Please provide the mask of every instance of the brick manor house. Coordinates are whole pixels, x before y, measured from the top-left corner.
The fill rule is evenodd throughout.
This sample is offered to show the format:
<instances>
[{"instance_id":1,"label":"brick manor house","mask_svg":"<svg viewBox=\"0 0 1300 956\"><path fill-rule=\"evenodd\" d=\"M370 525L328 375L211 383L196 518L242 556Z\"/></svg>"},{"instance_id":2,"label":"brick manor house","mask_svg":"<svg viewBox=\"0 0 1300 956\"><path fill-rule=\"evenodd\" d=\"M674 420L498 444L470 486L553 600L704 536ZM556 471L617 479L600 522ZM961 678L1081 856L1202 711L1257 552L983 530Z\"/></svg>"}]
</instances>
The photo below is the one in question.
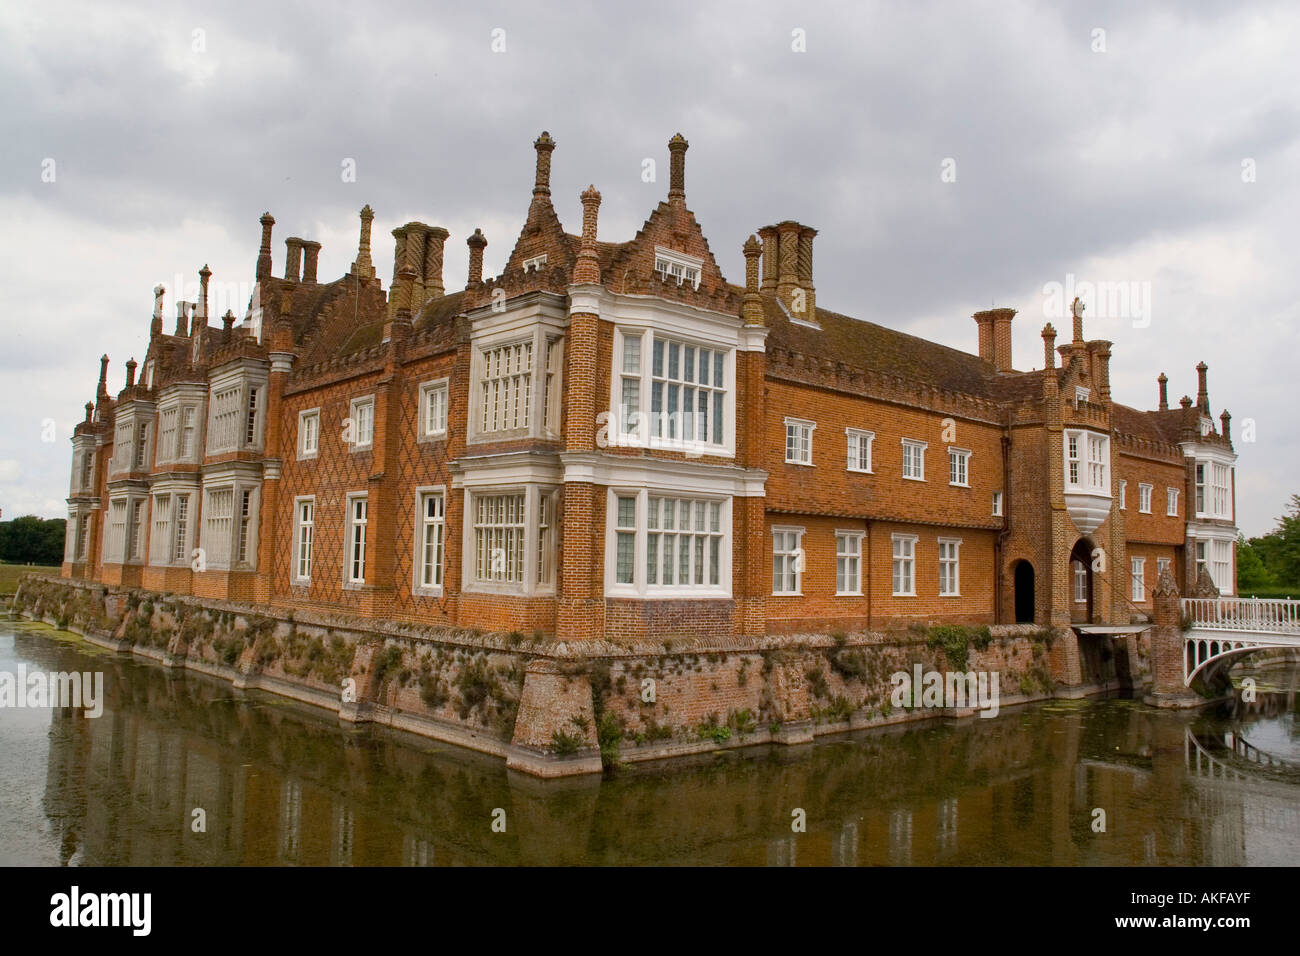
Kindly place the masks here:
<instances>
[{"instance_id":1,"label":"brick manor house","mask_svg":"<svg viewBox=\"0 0 1300 956\"><path fill-rule=\"evenodd\" d=\"M1235 583L1234 459L1227 412L1212 417L1203 363L1195 396L1170 407L1162 373L1156 410L1136 410L1112 400L1109 341L1085 339L1081 304L1074 303L1072 340L1058 346L1051 324L1042 329L1044 370L1015 371L1011 354L1012 308L976 313L977 355L817 307L813 266L814 229L790 220L764 227L744 242L745 285L726 281L685 198L685 139L671 139L669 193L629 241L598 239L599 192L583 191L581 235L566 233L552 204L549 177L554 140L541 133L528 215L500 276L483 278L484 234L470 234L468 282L455 292L443 285L444 229L413 221L395 228L394 278L385 292L370 258L371 209L362 208L357 258L345 276L317 279L318 242L289 237L284 276L272 275L271 215L264 215L250 312L208 323L208 268L202 269L198 302L177 302L175 330L165 332L159 286L142 369L127 361L125 386L112 398L103 357L96 398L75 431L64 576L208 598L494 631L542 632L563 640L687 634L711 639L932 622L1126 626L1150 613L1158 573L1168 565L1185 594L1209 577L1225 595Z\"/></svg>"}]
</instances>

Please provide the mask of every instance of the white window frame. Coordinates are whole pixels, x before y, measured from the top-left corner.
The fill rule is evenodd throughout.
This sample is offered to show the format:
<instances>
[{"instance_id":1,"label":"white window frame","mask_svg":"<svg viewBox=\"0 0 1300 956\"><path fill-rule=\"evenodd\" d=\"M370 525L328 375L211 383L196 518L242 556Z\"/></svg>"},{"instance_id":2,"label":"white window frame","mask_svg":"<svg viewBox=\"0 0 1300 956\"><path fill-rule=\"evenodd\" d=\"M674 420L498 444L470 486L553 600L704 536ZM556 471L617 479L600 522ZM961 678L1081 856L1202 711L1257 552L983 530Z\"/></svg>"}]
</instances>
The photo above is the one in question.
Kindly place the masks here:
<instances>
[{"instance_id":1,"label":"white window frame","mask_svg":"<svg viewBox=\"0 0 1300 956\"><path fill-rule=\"evenodd\" d=\"M999 490L992 493L992 516L999 517L1003 517L1003 492Z\"/></svg>"},{"instance_id":2,"label":"white window frame","mask_svg":"<svg viewBox=\"0 0 1300 956\"><path fill-rule=\"evenodd\" d=\"M1119 487L1119 506L1120 510L1126 510L1126 498L1127 480L1121 479Z\"/></svg>"},{"instance_id":3,"label":"white window frame","mask_svg":"<svg viewBox=\"0 0 1300 956\"><path fill-rule=\"evenodd\" d=\"M1209 552L1211 576L1222 596L1229 596L1235 594L1234 581L1232 573L1235 542L1229 539L1213 538Z\"/></svg>"},{"instance_id":4,"label":"white window frame","mask_svg":"<svg viewBox=\"0 0 1300 956\"><path fill-rule=\"evenodd\" d=\"M702 276L704 260L664 247L655 245L655 271L666 282L676 281L677 285L689 284L694 290L698 290Z\"/></svg>"},{"instance_id":5,"label":"white window frame","mask_svg":"<svg viewBox=\"0 0 1300 956\"><path fill-rule=\"evenodd\" d=\"M817 426L814 421L787 417L784 419L785 431L785 463L813 467L813 437ZM794 440L796 458L791 456L792 436Z\"/></svg>"},{"instance_id":6,"label":"white window frame","mask_svg":"<svg viewBox=\"0 0 1300 956\"><path fill-rule=\"evenodd\" d=\"M1139 512L1143 514L1152 514L1152 509L1153 485L1149 483L1139 483Z\"/></svg>"},{"instance_id":7,"label":"white window frame","mask_svg":"<svg viewBox=\"0 0 1300 956\"><path fill-rule=\"evenodd\" d=\"M1086 604L1088 599L1087 589L1088 575L1088 569L1084 562L1074 559L1072 563L1073 589L1073 602L1077 604Z\"/></svg>"},{"instance_id":8,"label":"white window frame","mask_svg":"<svg viewBox=\"0 0 1300 956\"><path fill-rule=\"evenodd\" d=\"M903 438L901 442L902 448L902 479L907 480L925 482L925 452L928 447L927 442L907 438ZM916 461L919 462L919 474L909 474L909 448L914 452Z\"/></svg>"},{"instance_id":9,"label":"white window frame","mask_svg":"<svg viewBox=\"0 0 1300 956\"><path fill-rule=\"evenodd\" d=\"M858 530L837 529L835 533L836 543L836 596L861 596L863 592L862 587L862 544L865 532Z\"/></svg>"},{"instance_id":10,"label":"white window frame","mask_svg":"<svg viewBox=\"0 0 1300 956\"><path fill-rule=\"evenodd\" d=\"M308 460L317 458L319 454L321 431L321 422L320 407L300 411L298 417L298 429L297 456L298 460ZM313 439L309 448L308 443L309 437Z\"/></svg>"},{"instance_id":11,"label":"white window frame","mask_svg":"<svg viewBox=\"0 0 1300 956\"><path fill-rule=\"evenodd\" d=\"M875 434L873 431L849 427L845 429L847 449L847 470L856 473L873 474L873 447ZM865 466L863 466L862 448L865 448Z\"/></svg>"},{"instance_id":12,"label":"white window frame","mask_svg":"<svg viewBox=\"0 0 1300 956\"><path fill-rule=\"evenodd\" d=\"M174 496L168 491L159 491L152 495L153 504L151 510L152 532L151 532L148 563L152 566L169 565L171 558Z\"/></svg>"},{"instance_id":13,"label":"white window frame","mask_svg":"<svg viewBox=\"0 0 1300 956\"><path fill-rule=\"evenodd\" d=\"M351 399L349 405L349 419L352 425L351 432L352 440L350 444L350 451L354 452L367 451L373 448L375 422L375 401L373 393ZM369 408L369 433L366 440L362 440L361 422L359 412L363 408Z\"/></svg>"},{"instance_id":14,"label":"white window frame","mask_svg":"<svg viewBox=\"0 0 1300 956\"><path fill-rule=\"evenodd\" d=\"M1063 448L1065 491L1069 493L1082 493L1107 498L1111 497L1111 487L1109 483L1110 465L1109 436L1085 429L1067 429L1064 433L1062 444Z\"/></svg>"},{"instance_id":15,"label":"white window frame","mask_svg":"<svg viewBox=\"0 0 1300 956\"><path fill-rule=\"evenodd\" d=\"M1166 516L1172 516L1177 517L1179 513L1178 509L1179 489L1171 487L1167 487L1166 491L1167 495L1167 507Z\"/></svg>"},{"instance_id":16,"label":"white window frame","mask_svg":"<svg viewBox=\"0 0 1300 956\"><path fill-rule=\"evenodd\" d=\"M102 558L104 564L124 564L127 534L126 530L130 514L129 497L111 497L105 510Z\"/></svg>"},{"instance_id":17,"label":"white window frame","mask_svg":"<svg viewBox=\"0 0 1300 956\"><path fill-rule=\"evenodd\" d=\"M419 387L419 419L420 423L419 436L421 440L430 440L443 439L447 436L449 407L449 377L423 382ZM440 407L430 408L430 400L433 395L441 395ZM434 421L433 412L441 412Z\"/></svg>"},{"instance_id":18,"label":"white window frame","mask_svg":"<svg viewBox=\"0 0 1300 956\"><path fill-rule=\"evenodd\" d=\"M344 589L358 589L366 584L367 563L366 556L369 534L370 512L367 492L353 492L346 495L346 508L344 524L345 537L344 541L343 584ZM364 504L363 513L358 517L355 508L357 504Z\"/></svg>"},{"instance_id":19,"label":"white window frame","mask_svg":"<svg viewBox=\"0 0 1300 956\"><path fill-rule=\"evenodd\" d=\"M558 487L548 481L543 483L527 480L498 484L478 484L464 488L461 548L462 572L462 591L474 593L520 595L528 596L554 594L556 583L558 516ZM478 577L477 503L482 498L516 496L524 496L524 520L520 554L522 580ZM543 528L541 520L544 508L547 512L547 526Z\"/></svg>"},{"instance_id":20,"label":"white window frame","mask_svg":"<svg viewBox=\"0 0 1300 956\"><path fill-rule=\"evenodd\" d=\"M1131 600L1136 603L1145 602L1146 598L1145 577L1145 556L1132 556L1130 560L1131 568Z\"/></svg>"},{"instance_id":21,"label":"white window frame","mask_svg":"<svg viewBox=\"0 0 1300 956\"><path fill-rule=\"evenodd\" d=\"M806 569L806 552L803 547L805 528L797 526L773 526L771 530L772 534L772 557L773 561L772 592L773 596L802 596L803 575ZM778 589L778 561L782 568L780 574L782 586ZM793 547L789 546L788 537L793 536ZM792 581L793 587L787 586Z\"/></svg>"},{"instance_id":22,"label":"white window frame","mask_svg":"<svg viewBox=\"0 0 1300 956\"><path fill-rule=\"evenodd\" d=\"M711 492L617 485L609 488L606 503L605 589L608 596L655 600L730 598L732 591L732 514L730 496ZM671 542L674 549L674 577L680 572L681 542L687 540L687 583L663 584L663 562L667 543ZM619 581L619 541L632 544L632 581ZM620 500L633 500L631 524L625 513L620 516ZM680 515L683 503L691 508L686 529L681 526ZM667 527L664 516L670 501L673 509L673 527ZM711 580L715 553L718 578L716 583ZM655 571L652 582L649 567L653 551ZM654 505L654 528L650 521L652 501ZM695 581L697 568L701 581Z\"/></svg>"},{"instance_id":23,"label":"white window frame","mask_svg":"<svg viewBox=\"0 0 1300 956\"><path fill-rule=\"evenodd\" d=\"M970 487L970 460L973 454L971 450L953 447L948 448L950 468L949 485L957 487ZM954 469L958 473L954 476ZM954 480L955 477L963 480Z\"/></svg>"},{"instance_id":24,"label":"white window frame","mask_svg":"<svg viewBox=\"0 0 1300 956\"><path fill-rule=\"evenodd\" d=\"M896 533L891 534L891 597L916 597L917 544L919 540L918 534ZM907 589L901 589L900 585L904 582L906 576Z\"/></svg>"},{"instance_id":25,"label":"white window frame","mask_svg":"<svg viewBox=\"0 0 1300 956\"><path fill-rule=\"evenodd\" d=\"M414 595L438 597L444 593L447 564L447 491L445 485L417 486L415 497L414 552L412 590ZM425 582L427 538L430 533L436 534L437 538L432 580ZM427 502L438 499L440 514L432 520L427 517Z\"/></svg>"},{"instance_id":26,"label":"white window frame","mask_svg":"<svg viewBox=\"0 0 1300 956\"><path fill-rule=\"evenodd\" d=\"M960 549L962 542L962 538L938 537L939 563L939 597L960 597ZM945 549L951 549L950 555L945 555ZM945 576L945 566L947 566L947 573Z\"/></svg>"},{"instance_id":27,"label":"white window frame","mask_svg":"<svg viewBox=\"0 0 1300 956\"><path fill-rule=\"evenodd\" d=\"M293 564L291 570L291 580L294 585L303 586L310 584L314 567L314 544L317 506L315 495L295 497L294 502L294 523ZM310 516L306 521L303 517L303 505L310 505Z\"/></svg>"},{"instance_id":28,"label":"white window frame","mask_svg":"<svg viewBox=\"0 0 1300 956\"><path fill-rule=\"evenodd\" d=\"M1210 490L1212 497L1213 517L1228 520L1233 520L1232 486L1233 482L1233 470L1232 466L1222 462L1212 462L1210 472Z\"/></svg>"}]
</instances>

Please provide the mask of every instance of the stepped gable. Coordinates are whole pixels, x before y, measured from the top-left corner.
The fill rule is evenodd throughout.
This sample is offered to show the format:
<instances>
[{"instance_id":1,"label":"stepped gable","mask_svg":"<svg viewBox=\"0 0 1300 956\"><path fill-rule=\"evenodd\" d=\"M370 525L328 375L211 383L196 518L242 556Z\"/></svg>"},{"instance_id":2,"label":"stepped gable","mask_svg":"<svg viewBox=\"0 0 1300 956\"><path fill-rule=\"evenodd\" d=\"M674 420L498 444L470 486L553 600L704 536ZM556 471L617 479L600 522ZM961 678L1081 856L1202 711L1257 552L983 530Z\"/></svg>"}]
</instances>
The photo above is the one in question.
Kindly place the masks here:
<instances>
[{"instance_id":1,"label":"stepped gable","mask_svg":"<svg viewBox=\"0 0 1300 956\"><path fill-rule=\"evenodd\" d=\"M957 392L988 401L999 401L997 379L990 364L977 356L867 321L860 320L821 308L815 310L820 329L795 323L787 315L780 301L774 296L765 294L762 299L768 333L767 350L784 350L912 382L934 389Z\"/></svg>"},{"instance_id":2,"label":"stepped gable","mask_svg":"<svg viewBox=\"0 0 1300 956\"><path fill-rule=\"evenodd\" d=\"M295 290L287 304L295 310L287 315L295 333L295 341L299 350L298 367L307 368L368 346L360 344L370 335L369 328L374 326L373 341L369 345L378 345L387 306L387 298L378 281L359 280L354 276L345 276L317 290ZM299 300L303 302L301 314L295 311Z\"/></svg>"}]
</instances>

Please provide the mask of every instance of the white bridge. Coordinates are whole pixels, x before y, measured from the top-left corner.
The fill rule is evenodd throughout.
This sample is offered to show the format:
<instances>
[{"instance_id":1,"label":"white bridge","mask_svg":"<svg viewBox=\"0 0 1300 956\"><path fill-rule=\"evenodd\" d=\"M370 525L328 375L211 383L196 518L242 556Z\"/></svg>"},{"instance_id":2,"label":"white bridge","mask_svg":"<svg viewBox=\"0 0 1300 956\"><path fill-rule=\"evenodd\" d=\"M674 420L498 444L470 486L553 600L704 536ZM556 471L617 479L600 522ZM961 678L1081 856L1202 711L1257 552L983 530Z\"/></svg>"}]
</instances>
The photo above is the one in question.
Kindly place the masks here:
<instances>
[{"instance_id":1,"label":"white bridge","mask_svg":"<svg viewBox=\"0 0 1300 956\"><path fill-rule=\"evenodd\" d=\"M1217 662L1239 657L1261 649L1300 649L1300 600L1229 598L1184 598L1182 602L1184 621L1184 684L1189 687L1196 675Z\"/></svg>"}]
</instances>

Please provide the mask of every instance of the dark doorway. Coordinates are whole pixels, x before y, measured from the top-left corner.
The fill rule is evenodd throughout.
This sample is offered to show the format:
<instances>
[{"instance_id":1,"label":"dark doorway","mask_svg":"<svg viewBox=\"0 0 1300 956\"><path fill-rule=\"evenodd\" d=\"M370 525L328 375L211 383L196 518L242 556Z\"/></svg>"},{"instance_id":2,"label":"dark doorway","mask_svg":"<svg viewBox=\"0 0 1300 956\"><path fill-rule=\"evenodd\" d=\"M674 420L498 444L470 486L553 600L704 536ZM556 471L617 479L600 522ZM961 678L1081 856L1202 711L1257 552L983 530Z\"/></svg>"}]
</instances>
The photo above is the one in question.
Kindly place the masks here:
<instances>
[{"instance_id":1,"label":"dark doorway","mask_svg":"<svg viewBox=\"0 0 1300 956\"><path fill-rule=\"evenodd\" d=\"M1027 561L1022 560L1015 565L1014 572L1014 591L1015 619L1016 623L1033 623L1035 612L1035 577L1032 565Z\"/></svg>"}]
</instances>

